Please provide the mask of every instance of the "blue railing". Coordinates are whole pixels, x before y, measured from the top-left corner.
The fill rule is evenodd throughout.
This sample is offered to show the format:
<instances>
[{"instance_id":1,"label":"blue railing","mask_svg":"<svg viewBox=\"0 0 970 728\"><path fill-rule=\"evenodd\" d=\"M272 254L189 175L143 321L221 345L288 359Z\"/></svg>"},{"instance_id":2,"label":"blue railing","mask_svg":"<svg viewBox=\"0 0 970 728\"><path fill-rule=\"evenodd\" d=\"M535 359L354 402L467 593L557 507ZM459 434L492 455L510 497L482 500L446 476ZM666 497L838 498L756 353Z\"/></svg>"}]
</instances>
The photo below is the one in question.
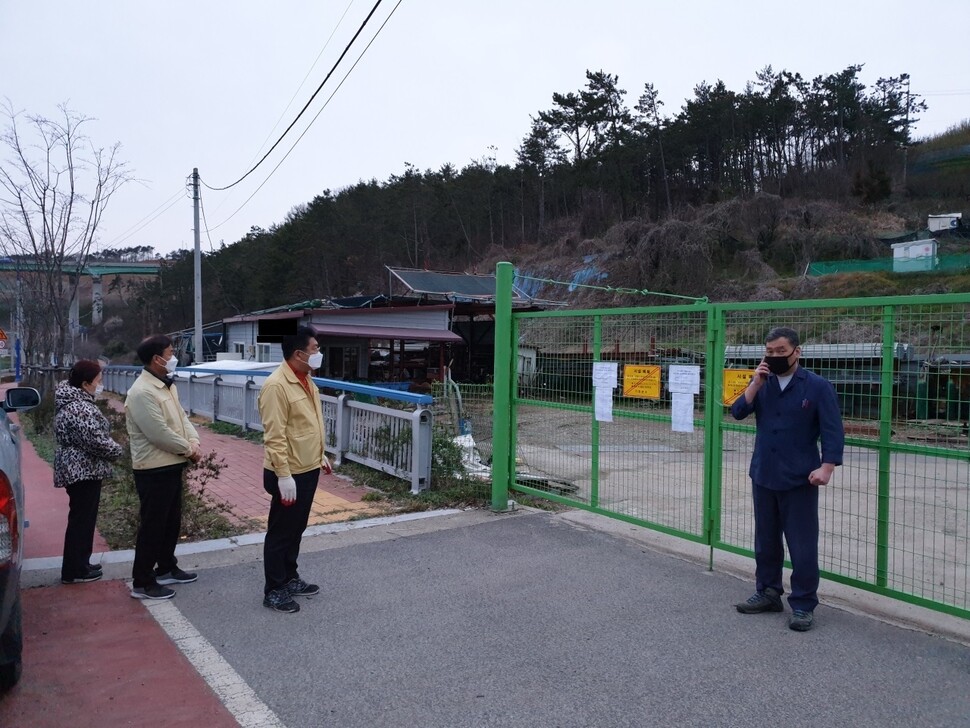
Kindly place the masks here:
<instances>
[{"instance_id":1,"label":"blue railing","mask_svg":"<svg viewBox=\"0 0 970 728\"><path fill-rule=\"evenodd\" d=\"M393 383L395 387L383 387L317 377L311 377L312 381L319 386L340 391L405 402L410 404L429 405L433 403L433 398L429 395L403 391L398 388L401 383ZM221 376L241 376L249 378L266 377L273 371L253 370L232 370L200 367L176 368L176 374L184 376L191 376L199 374ZM134 372L134 376L138 376L143 368L136 366L117 366L113 365L105 369Z\"/></svg>"}]
</instances>

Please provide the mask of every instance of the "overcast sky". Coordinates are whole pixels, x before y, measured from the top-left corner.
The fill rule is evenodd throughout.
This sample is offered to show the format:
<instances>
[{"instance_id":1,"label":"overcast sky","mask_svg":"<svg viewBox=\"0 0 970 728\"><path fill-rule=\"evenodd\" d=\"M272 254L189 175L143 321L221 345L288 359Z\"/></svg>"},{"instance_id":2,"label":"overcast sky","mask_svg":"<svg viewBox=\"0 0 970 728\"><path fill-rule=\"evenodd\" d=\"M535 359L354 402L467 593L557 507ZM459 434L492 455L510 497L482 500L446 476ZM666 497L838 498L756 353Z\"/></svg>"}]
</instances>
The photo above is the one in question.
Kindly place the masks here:
<instances>
[{"instance_id":1,"label":"overcast sky","mask_svg":"<svg viewBox=\"0 0 970 728\"><path fill-rule=\"evenodd\" d=\"M271 173L398 2L384 0L353 49L302 119L263 166L229 192L202 191L212 244L237 242L252 226L270 227L322 191L403 172L406 161L423 170L451 163L460 168L493 153L499 163L514 163L515 149L529 129L529 116L551 106L551 94L583 88L586 68L617 74L632 107L647 81L658 88L666 114L677 112L698 82L720 80L737 92L766 65L812 77L864 63L863 83L909 72L914 93L923 94L930 107L915 128L917 136L937 134L970 117L970 51L958 35L970 19L967 0L849 0L790 3L762 0L647 2L632 0L403 0L349 77L278 170L239 212L235 212ZM184 193L185 180L195 166L208 184L221 187L238 179L281 133L313 93L374 4L374 0L283 1L227 0L144 2L121 0L23 2L0 0L0 96L27 113L53 116L61 102L92 118L86 133L102 147L117 141L138 182L127 185L111 202L100 230L101 247L152 246L161 253L193 246L192 202Z\"/></svg>"}]
</instances>

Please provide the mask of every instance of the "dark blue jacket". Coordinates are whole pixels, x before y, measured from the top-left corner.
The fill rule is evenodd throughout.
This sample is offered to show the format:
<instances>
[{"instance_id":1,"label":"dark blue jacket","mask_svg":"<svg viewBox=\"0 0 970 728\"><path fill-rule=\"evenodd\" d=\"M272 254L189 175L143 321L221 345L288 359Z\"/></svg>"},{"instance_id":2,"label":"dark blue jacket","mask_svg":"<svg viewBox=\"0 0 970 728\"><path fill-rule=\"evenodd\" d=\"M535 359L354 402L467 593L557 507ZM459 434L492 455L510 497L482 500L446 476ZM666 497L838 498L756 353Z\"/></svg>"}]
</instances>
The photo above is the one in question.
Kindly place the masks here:
<instances>
[{"instance_id":1,"label":"dark blue jacket","mask_svg":"<svg viewBox=\"0 0 970 728\"><path fill-rule=\"evenodd\" d=\"M798 367L785 390L781 392L776 375L770 375L751 404L747 403L743 393L732 405L731 414L740 421L753 412L756 416L756 441L748 475L756 485L775 490L787 490L808 484L808 475L823 463L842 465L844 442L844 433L838 401L834 388L828 381L810 371ZM817 447L821 438L821 458Z\"/></svg>"}]
</instances>

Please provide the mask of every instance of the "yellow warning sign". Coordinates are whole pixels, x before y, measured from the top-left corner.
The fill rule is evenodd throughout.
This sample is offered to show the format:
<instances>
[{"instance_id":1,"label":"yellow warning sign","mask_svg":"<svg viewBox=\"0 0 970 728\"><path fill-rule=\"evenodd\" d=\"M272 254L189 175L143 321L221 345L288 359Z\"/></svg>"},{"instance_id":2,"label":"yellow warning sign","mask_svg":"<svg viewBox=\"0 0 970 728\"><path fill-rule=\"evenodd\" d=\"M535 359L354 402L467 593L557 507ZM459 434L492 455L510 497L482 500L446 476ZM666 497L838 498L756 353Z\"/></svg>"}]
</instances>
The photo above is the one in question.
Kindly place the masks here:
<instances>
[{"instance_id":1,"label":"yellow warning sign","mask_svg":"<svg viewBox=\"0 0 970 728\"><path fill-rule=\"evenodd\" d=\"M623 372L623 396L655 399L660 399L661 369L660 365L624 365Z\"/></svg>"},{"instance_id":2,"label":"yellow warning sign","mask_svg":"<svg viewBox=\"0 0 970 728\"><path fill-rule=\"evenodd\" d=\"M754 370L740 369L725 369L723 372L723 405L730 406L747 387L751 379L754 374Z\"/></svg>"}]
</instances>

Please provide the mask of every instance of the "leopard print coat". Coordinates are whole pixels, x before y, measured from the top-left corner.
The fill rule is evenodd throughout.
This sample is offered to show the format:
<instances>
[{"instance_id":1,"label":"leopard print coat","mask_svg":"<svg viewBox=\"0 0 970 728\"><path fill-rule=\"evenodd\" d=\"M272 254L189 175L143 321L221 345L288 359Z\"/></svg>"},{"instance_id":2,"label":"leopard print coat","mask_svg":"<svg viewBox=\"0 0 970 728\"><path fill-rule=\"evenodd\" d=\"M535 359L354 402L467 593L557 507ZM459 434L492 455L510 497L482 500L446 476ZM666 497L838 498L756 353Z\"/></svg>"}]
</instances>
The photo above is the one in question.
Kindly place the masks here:
<instances>
[{"instance_id":1,"label":"leopard print coat","mask_svg":"<svg viewBox=\"0 0 970 728\"><path fill-rule=\"evenodd\" d=\"M55 389L55 410L54 429L56 444L54 463L54 487L62 487L84 480L101 480L112 475L111 461L116 460L123 454L123 447L110 437L110 424L95 404L92 395L66 381L61 381Z\"/></svg>"}]
</instances>

